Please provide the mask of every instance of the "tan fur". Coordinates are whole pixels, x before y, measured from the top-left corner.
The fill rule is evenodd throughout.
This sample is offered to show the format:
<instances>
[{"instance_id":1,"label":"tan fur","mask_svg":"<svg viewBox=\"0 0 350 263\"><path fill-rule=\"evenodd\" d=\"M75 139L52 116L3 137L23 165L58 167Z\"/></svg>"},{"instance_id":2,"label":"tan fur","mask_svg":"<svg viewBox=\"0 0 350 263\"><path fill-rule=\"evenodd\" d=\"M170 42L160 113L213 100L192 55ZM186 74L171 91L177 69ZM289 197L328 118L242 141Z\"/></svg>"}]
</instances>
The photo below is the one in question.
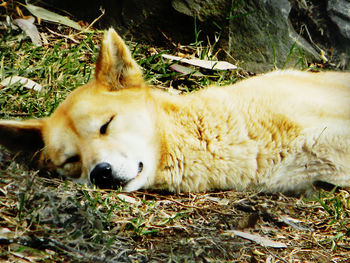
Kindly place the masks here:
<instances>
[{"instance_id":1,"label":"tan fur","mask_svg":"<svg viewBox=\"0 0 350 263\"><path fill-rule=\"evenodd\" d=\"M32 149L42 141L45 146L41 151L42 163L46 163L63 174L85 183L89 183L89 175L96 164L108 161L117 172L112 176L127 178L124 190L129 191L145 188L166 189L172 191L204 191L218 189L277 191L298 191L310 188L313 182L320 180L342 186L350 186L350 74L333 72L313 73L294 71L279 71L251 78L226 87L209 87L201 91L184 95L172 95L146 85L142 78L141 72L124 43L114 30L110 30L105 34L96 68L96 79L74 91L49 118L33 122L0 121L0 142L10 148L17 150L16 139L10 141L5 138L17 138L22 131L35 130L41 134L28 149ZM108 132L104 135L99 133L101 127L108 122ZM141 173L137 173L137 166L141 161L144 167Z\"/></svg>"}]
</instances>

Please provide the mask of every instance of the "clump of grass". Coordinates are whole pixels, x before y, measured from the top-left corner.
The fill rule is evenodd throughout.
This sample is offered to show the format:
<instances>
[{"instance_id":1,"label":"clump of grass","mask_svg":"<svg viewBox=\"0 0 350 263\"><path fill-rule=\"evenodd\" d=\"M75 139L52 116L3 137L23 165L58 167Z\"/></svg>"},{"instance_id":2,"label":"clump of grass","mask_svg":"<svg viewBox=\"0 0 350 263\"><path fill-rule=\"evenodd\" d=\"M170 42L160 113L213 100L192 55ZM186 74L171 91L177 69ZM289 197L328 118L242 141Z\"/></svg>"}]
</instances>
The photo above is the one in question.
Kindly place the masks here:
<instances>
[{"instance_id":1,"label":"clump of grass","mask_svg":"<svg viewBox=\"0 0 350 263\"><path fill-rule=\"evenodd\" d=\"M344 190L340 190L338 194L334 192L338 189L335 187L331 192L324 191L320 191L318 195L313 199L321 205L328 215L328 223L336 232L329 233L325 233L325 239L322 243L331 243L332 247L331 248L333 251L337 245L337 243L341 242L345 239L350 237L350 196L349 192Z\"/></svg>"},{"instance_id":2,"label":"clump of grass","mask_svg":"<svg viewBox=\"0 0 350 263\"><path fill-rule=\"evenodd\" d=\"M290 48L289 52L282 66L282 70L283 69L287 68L291 62L294 62L294 68L299 68L303 70L306 70L309 66L308 67L308 62L303 52L300 47L297 46L297 42L294 42ZM274 54L275 56L275 51Z\"/></svg>"},{"instance_id":3,"label":"clump of grass","mask_svg":"<svg viewBox=\"0 0 350 263\"><path fill-rule=\"evenodd\" d=\"M98 52L97 38L94 34L86 33L79 36L79 44L74 44L68 39L57 39L53 37L48 38L49 44L41 47L36 47L27 39L20 35L15 31L11 31L6 34L3 34L0 40L0 50L1 72L0 79L3 80L8 77L15 76L21 76L35 81L43 86L43 92L38 92L24 88L20 84L14 83L0 90L0 112L2 116L6 118L12 116L27 116L44 117L50 115L57 106L67 95L73 89L89 81L93 77L94 64L96 60Z\"/></svg>"},{"instance_id":4,"label":"clump of grass","mask_svg":"<svg viewBox=\"0 0 350 263\"><path fill-rule=\"evenodd\" d=\"M178 62L167 61L160 56L165 53L171 54L177 51L167 50L155 50L155 54L150 54L149 49L151 48L146 45L137 45L135 46L131 46L132 52L139 65L143 68L145 79L151 84L160 86L166 89L170 87L183 92L189 92L194 91L215 83L217 85L226 85L235 83L240 78L242 78L237 71L213 71L192 67L192 74L183 74L172 70L171 66ZM188 48L189 56L193 56L200 57L205 56L205 59L213 59L212 57L208 57L207 50L201 46L192 47ZM200 71L203 76L196 76L194 73Z\"/></svg>"},{"instance_id":5,"label":"clump of grass","mask_svg":"<svg viewBox=\"0 0 350 263\"><path fill-rule=\"evenodd\" d=\"M16 31L12 30L1 36L0 43L0 80L13 76L21 76L35 81L43 86L43 91L39 93L33 90L28 90L18 83L14 83L0 90L0 114L3 118L14 117L44 117L50 115L58 105L73 89L86 83L93 77L94 65L98 55L99 40L102 34L94 32L77 35L78 44L73 42L68 38L56 38L52 36L48 36L48 44L42 47L35 47L31 42ZM234 83L237 79L233 72L216 72L206 71L203 77L196 77L191 74L185 75L172 71L169 67L173 64L161 58L162 51L150 55L148 51L149 47L144 45L135 45L131 43L132 54L144 70L145 79L154 85L168 86L185 91L192 91L215 82L221 84Z\"/></svg>"}]
</instances>

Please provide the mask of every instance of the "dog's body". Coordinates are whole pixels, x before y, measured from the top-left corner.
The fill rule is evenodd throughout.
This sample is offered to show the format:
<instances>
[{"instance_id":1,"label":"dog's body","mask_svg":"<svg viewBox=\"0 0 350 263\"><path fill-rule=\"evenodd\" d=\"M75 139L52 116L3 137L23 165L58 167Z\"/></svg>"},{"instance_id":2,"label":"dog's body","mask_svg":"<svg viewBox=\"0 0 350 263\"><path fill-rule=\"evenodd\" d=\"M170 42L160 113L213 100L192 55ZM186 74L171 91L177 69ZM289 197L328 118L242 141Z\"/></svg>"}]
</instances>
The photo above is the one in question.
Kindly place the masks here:
<instances>
[{"instance_id":1,"label":"dog's body","mask_svg":"<svg viewBox=\"0 0 350 263\"><path fill-rule=\"evenodd\" d=\"M121 39L112 29L105 34L96 70L96 79L74 91L58 108L51 117L41 120L31 120L22 122L0 121L0 142L11 149L33 151L41 149L41 160L64 175L86 183L92 181L102 188L114 188L122 186L125 191L150 188L165 189L172 191L203 191L215 189L224 189L276 191L297 191L307 189L316 181L323 181L342 186L350 186L350 73L310 73L294 71L275 72L241 81L230 87L209 87L201 91L185 95L173 95L147 86L142 78L141 72Z\"/></svg>"}]
</instances>

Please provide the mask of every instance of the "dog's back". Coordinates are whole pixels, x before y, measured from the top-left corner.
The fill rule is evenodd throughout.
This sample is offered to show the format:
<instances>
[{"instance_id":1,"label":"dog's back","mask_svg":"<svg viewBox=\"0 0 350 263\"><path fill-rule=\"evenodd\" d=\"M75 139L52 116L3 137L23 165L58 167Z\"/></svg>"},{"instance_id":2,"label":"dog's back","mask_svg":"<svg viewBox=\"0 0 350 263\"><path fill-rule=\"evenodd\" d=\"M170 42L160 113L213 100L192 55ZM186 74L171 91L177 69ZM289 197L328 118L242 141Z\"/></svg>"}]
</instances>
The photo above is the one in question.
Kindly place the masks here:
<instances>
[{"instance_id":1,"label":"dog's back","mask_svg":"<svg viewBox=\"0 0 350 263\"><path fill-rule=\"evenodd\" d=\"M259 188L266 191L296 191L309 188L312 183L319 180L340 185L349 186L350 180L350 74L329 72L323 73L311 73L295 71L279 71L241 81L232 87L210 87L198 93L187 95L186 99L173 102L181 108L177 109L172 121L179 125L167 126L167 131L175 141L168 140L169 152L179 152L181 156L171 156L172 160L185 158L180 170L170 172L179 175L171 178L178 178L179 182L175 182L166 175L169 171L161 171L158 181L167 182L177 190L202 190L210 188L235 189Z\"/></svg>"},{"instance_id":2,"label":"dog's back","mask_svg":"<svg viewBox=\"0 0 350 263\"><path fill-rule=\"evenodd\" d=\"M294 140L289 138L283 143L287 143L288 147L281 145L286 153L277 158L280 163L272 174L264 176L262 181L263 187L269 190L295 190L308 188L310 184L318 180L342 186L349 186L350 180L350 73L344 73L328 72L311 74L306 72L289 71L272 73L265 76L266 84L256 79L252 79L261 85L261 101L255 106L270 110L272 115L281 114L284 120L280 127L285 130L291 122L300 128L299 135ZM271 142L277 142L272 137ZM251 82L250 87L255 86Z\"/></svg>"}]
</instances>

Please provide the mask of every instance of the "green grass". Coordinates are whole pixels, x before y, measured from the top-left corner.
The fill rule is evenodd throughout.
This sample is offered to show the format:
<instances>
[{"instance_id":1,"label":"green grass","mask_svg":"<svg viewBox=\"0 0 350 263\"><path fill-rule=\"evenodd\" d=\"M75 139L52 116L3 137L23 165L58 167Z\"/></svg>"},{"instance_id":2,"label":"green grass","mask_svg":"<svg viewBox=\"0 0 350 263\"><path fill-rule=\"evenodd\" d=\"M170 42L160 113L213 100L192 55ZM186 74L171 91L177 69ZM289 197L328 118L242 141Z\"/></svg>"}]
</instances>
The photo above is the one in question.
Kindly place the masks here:
<instances>
[{"instance_id":1,"label":"green grass","mask_svg":"<svg viewBox=\"0 0 350 263\"><path fill-rule=\"evenodd\" d=\"M149 55L149 46L130 43L130 48L134 57L138 63L143 69L145 79L151 84L161 86L166 89L170 87L186 92L190 91L197 90L211 84L225 85L233 83L237 81L237 72L227 71L214 71L195 68L193 66L193 73L200 69L203 74L203 77L197 77L192 74L183 74L173 71L171 67L175 62L168 61L162 58L161 55L166 53L171 55L173 51L169 50L161 50L156 54ZM208 47L197 46L193 47L191 45L191 50L203 59L216 59L213 57L208 55Z\"/></svg>"},{"instance_id":2,"label":"green grass","mask_svg":"<svg viewBox=\"0 0 350 263\"><path fill-rule=\"evenodd\" d=\"M339 193L335 193L337 189L336 187L331 191L320 191L318 195L313 199L321 205L328 215L328 224L334 227L336 231L323 240L323 243L332 243L332 250L334 250L337 245L337 242L341 242L345 238L350 236L350 205L349 192L341 190Z\"/></svg>"},{"instance_id":3,"label":"green grass","mask_svg":"<svg viewBox=\"0 0 350 263\"><path fill-rule=\"evenodd\" d=\"M75 45L64 39L49 39L49 44L42 47L34 47L28 39L18 36L18 32L11 31L6 34L2 34L0 42L0 58L1 64L0 73L0 81L11 76L21 76L35 81L43 86L43 92L38 92L24 88L19 84L14 83L0 90L0 112L3 118L11 116L27 116L44 117L50 115L57 106L67 95L70 91L87 82L93 77L94 64L97 58L98 52L98 47L93 39L94 34L86 34L79 36L79 44Z\"/></svg>"},{"instance_id":4,"label":"green grass","mask_svg":"<svg viewBox=\"0 0 350 263\"><path fill-rule=\"evenodd\" d=\"M43 86L43 91L39 93L25 88L18 83L14 83L0 90L0 114L3 118L14 117L42 117L49 116L57 106L73 89L86 83L94 76L94 64L97 58L99 42L97 36L101 37L101 33L86 33L78 36L79 44L75 44L68 39L49 39L49 44L42 47L35 47L25 38L16 31L11 31L6 34L2 34L0 41L0 80L13 76L21 76L33 80ZM203 77L195 77L191 74L185 76L170 69L171 63L161 58L162 51L154 55L146 57L148 46L131 43L130 48L135 58L144 70L145 79L152 84L171 85L175 88L191 91L213 83L226 84L236 82L236 76L230 72L214 72L206 71Z\"/></svg>"}]
</instances>

